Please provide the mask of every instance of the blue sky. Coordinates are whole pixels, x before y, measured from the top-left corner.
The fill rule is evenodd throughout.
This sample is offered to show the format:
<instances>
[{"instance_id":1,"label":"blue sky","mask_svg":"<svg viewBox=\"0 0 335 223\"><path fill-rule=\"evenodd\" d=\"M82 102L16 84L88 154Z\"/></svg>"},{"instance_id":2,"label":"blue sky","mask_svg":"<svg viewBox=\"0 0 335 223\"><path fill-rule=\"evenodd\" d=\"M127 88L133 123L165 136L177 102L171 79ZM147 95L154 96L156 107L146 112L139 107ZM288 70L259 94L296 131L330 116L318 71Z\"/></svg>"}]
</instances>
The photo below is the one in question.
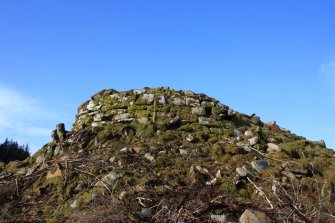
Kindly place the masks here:
<instances>
[{"instance_id":1,"label":"blue sky","mask_svg":"<svg viewBox=\"0 0 335 223\"><path fill-rule=\"evenodd\" d=\"M93 1L77 0L27 0L0 1L0 142L7 137L30 145L32 153L50 140L50 133L57 123L64 122L69 130L74 122L77 107L97 91L106 88L121 90L147 87L168 86L178 89L190 89L196 92L202 92L218 99L234 109L247 114L256 113L265 121L276 120L279 125L312 140L324 139L328 147L335 148L335 20L335 1L317 0L283 0L279 1L257 0L222 0L218 1L182 0L174 1L124 0Z\"/></svg>"}]
</instances>

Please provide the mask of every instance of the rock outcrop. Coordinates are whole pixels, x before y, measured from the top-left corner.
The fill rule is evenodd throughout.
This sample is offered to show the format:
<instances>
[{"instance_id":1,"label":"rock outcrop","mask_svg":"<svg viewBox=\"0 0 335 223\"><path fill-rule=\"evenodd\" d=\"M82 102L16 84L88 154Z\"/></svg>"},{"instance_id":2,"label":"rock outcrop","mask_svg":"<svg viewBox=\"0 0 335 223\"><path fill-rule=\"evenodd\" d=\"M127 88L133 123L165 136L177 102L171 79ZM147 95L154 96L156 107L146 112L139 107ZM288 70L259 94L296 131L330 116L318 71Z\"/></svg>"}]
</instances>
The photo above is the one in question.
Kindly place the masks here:
<instances>
[{"instance_id":1,"label":"rock outcrop","mask_svg":"<svg viewBox=\"0 0 335 223\"><path fill-rule=\"evenodd\" d=\"M12 162L0 169L0 222L242 222L246 223L259 222L332 222L335 211L334 203L335 167L334 151L326 148L324 141L312 142L281 127L275 122L264 123L255 114L249 115L237 112L213 98L190 91L178 91L165 87L161 88L148 88L119 92L112 89L100 91L80 106L71 131L66 131L64 124L59 124L52 133L53 140L45 145L32 157L20 162Z\"/></svg>"}]
</instances>

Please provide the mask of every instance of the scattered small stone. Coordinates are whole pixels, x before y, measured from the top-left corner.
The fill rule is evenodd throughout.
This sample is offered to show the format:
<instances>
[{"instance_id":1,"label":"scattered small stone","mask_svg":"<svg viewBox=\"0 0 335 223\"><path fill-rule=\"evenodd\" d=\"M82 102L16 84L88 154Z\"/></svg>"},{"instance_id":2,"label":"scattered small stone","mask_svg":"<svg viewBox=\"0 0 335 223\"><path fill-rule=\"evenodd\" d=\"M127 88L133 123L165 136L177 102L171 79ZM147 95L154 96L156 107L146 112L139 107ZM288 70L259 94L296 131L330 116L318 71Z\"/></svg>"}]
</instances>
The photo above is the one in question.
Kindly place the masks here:
<instances>
[{"instance_id":1,"label":"scattered small stone","mask_svg":"<svg viewBox=\"0 0 335 223\"><path fill-rule=\"evenodd\" d=\"M144 156L146 159L152 162L156 159L149 153L146 153Z\"/></svg>"},{"instance_id":2,"label":"scattered small stone","mask_svg":"<svg viewBox=\"0 0 335 223\"><path fill-rule=\"evenodd\" d=\"M65 161L69 159L69 156L65 155L66 156L62 156L59 160L60 161Z\"/></svg>"},{"instance_id":3,"label":"scattered small stone","mask_svg":"<svg viewBox=\"0 0 335 223\"><path fill-rule=\"evenodd\" d=\"M189 90L183 90L183 93L187 96L194 96L195 94L193 91Z\"/></svg>"},{"instance_id":4,"label":"scattered small stone","mask_svg":"<svg viewBox=\"0 0 335 223\"><path fill-rule=\"evenodd\" d=\"M128 152L128 148L126 147L124 148L123 148L119 151L122 152Z\"/></svg>"},{"instance_id":5,"label":"scattered small stone","mask_svg":"<svg viewBox=\"0 0 335 223\"><path fill-rule=\"evenodd\" d=\"M271 223L271 221L268 216L264 213L263 212L251 209L247 209L241 216L239 220L239 223Z\"/></svg>"},{"instance_id":6,"label":"scattered small stone","mask_svg":"<svg viewBox=\"0 0 335 223\"><path fill-rule=\"evenodd\" d=\"M120 102L122 101L119 99L123 98L118 94L117 93L115 94L110 95L111 98L114 99L118 100Z\"/></svg>"},{"instance_id":7,"label":"scattered small stone","mask_svg":"<svg viewBox=\"0 0 335 223\"><path fill-rule=\"evenodd\" d=\"M212 180L206 182L206 185L210 186L211 185L215 185L216 181L217 183L217 178L213 178Z\"/></svg>"},{"instance_id":8,"label":"scattered small stone","mask_svg":"<svg viewBox=\"0 0 335 223\"><path fill-rule=\"evenodd\" d=\"M133 90L134 94L139 95L145 93L145 89L135 89L137 90Z\"/></svg>"},{"instance_id":9,"label":"scattered small stone","mask_svg":"<svg viewBox=\"0 0 335 223\"><path fill-rule=\"evenodd\" d=\"M142 152L142 148L139 146L134 146L132 149L132 151L136 153L137 154L141 153Z\"/></svg>"},{"instance_id":10,"label":"scattered small stone","mask_svg":"<svg viewBox=\"0 0 335 223\"><path fill-rule=\"evenodd\" d=\"M192 135L188 135L187 137L186 135L186 140L189 142L193 142L194 141L194 137Z\"/></svg>"},{"instance_id":11,"label":"scattered small stone","mask_svg":"<svg viewBox=\"0 0 335 223\"><path fill-rule=\"evenodd\" d=\"M237 129L234 129L234 132L237 137L240 137L244 135L241 133L242 132Z\"/></svg>"},{"instance_id":12,"label":"scattered small stone","mask_svg":"<svg viewBox=\"0 0 335 223\"><path fill-rule=\"evenodd\" d=\"M286 128L280 128L281 131L290 133L290 130Z\"/></svg>"},{"instance_id":13,"label":"scattered small stone","mask_svg":"<svg viewBox=\"0 0 335 223\"><path fill-rule=\"evenodd\" d=\"M243 148L245 152L251 152L252 150L249 146L245 145Z\"/></svg>"},{"instance_id":14,"label":"scattered small stone","mask_svg":"<svg viewBox=\"0 0 335 223\"><path fill-rule=\"evenodd\" d=\"M264 160L255 160L251 162L251 166L258 172L260 173L262 172L269 167L268 161Z\"/></svg>"},{"instance_id":15,"label":"scattered small stone","mask_svg":"<svg viewBox=\"0 0 335 223\"><path fill-rule=\"evenodd\" d=\"M164 150L159 152L158 151L158 155L164 155L168 153Z\"/></svg>"},{"instance_id":16,"label":"scattered small stone","mask_svg":"<svg viewBox=\"0 0 335 223\"><path fill-rule=\"evenodd\" d=\"M123 163L121 159L120 158L117 162L118 166L122 166Z\"/></svg>"},{"instance_id":17,"label":"scattered small stone","mask_svg":"<svg viewBox=\"0 0 335 223\"><path fill-rule=\"evenodd\" d=\"M248 131L245 131L244 135L247 137L252 137L253 136L253 132L250 130L246 130Z\"/></svg>"},{"instance_id":18,"label":"scattered small stone","mask_svg":"<svg viewBox=\"0 0 335 223\"><path fill-rule=\"evenodd\" d=\"M134 120L129 113L124 113L122 114L117 114L114 119L118 122L130 122Z\"/></svg>"},{"instance_id":19,"label":"scattered small stone","mask_svg":"<svg viewBox=\"0 0 335 223\"><path fill-rule=\"evenodd\" d=\"M253 146L257 144L259 140L259 138L260 137L256 136L255 137L248 139L249 145Z\"/></svg>"},{"instance_id":20,"label":"scattered small stone","mask_svg":"<svg viewBox=\"0 0 335 223\"><path fill-rule=\"evenodd\" d=\"M231 116L229 117L234 116L238 113L237 112L231 109L228 109L228 116Z\"/></svg>"},{"instance_id":21,"label":"scattered small stone","mask_svg":"<svg viewBox=\"0 0 335 223\"><path fill-rule=\"evenodd\" d=\"M153 95L155 94L143 94L142 98L148 101L149 103L153 101L155 96Z\"/></svg>"},{"instance_id":22,"label":"scattered small stone","mask_svg":"<svg viewBox=\"0 0 335 223\"><path fill-rule=\"evenodd\" d=\"M166 100L164 96L159 96L158 101L159 104L166 104Z\"/></svg>"},{"instance_id":23,"label":"scattered small stone","mask_svg":"<svg viewBox=\"0 0 335 223\"><path fill-rule=\"evenodd\" d=\"M185 105L185 101L181 98L175 97L174 99L173 97L172 104L179 106Z\"/></svg>"},{"instance_id":24,"label":"scattered small stone","mask_svg":"<svg viewBox=\"0 0 335 223\"><path fill-rule=\"evenodd\" d=\"M211 215L210 217L211 221L218 223L225 223L227 218L226 215L222 214L223 215Z\"/></svg>"},{"instance_id":25,"label":"scattered small stone","mask_svg":"<svg viewBox=\"0 0 335 223\"><path fill-rule=\"evenodd\" d=\"M91 126L94 127L100 126L99 125L99 123L97 122L92 122Z\"/></svg>"},{"instance_id":26,"label":"scattered small stone","mask_svg":"<svg viewBox=\"0 0 335 223\"><path fill-rule=\"evenodd\" d=\"M200 117L198 118L199 124L204 125L209 125L211 120L210 118L204 117Z\"/></svg>"},{"instance_id":27,"label":"scattered small stone","mask_svg":"<svg viewBox=\"0 0 335 223\"><path fill-rule=\"evenodd\" d=\"M222 178L221 171L222 170L218 170L216 174L215 173L215 178L220 179Z\"/></svg>"},{"instance_id":28,"label":"scattered small stone","mask_svg":"<svg viewBox=\"0 0 335 223\"><path fill-rule=\"evenodd\" d=\"M273 143L268 143L267 146L268 146L267 151L269 153L280 152L281 150L281 148L277 145Z\"/></svg>"},{"instance_id":29,"label":"scattered small stone","mask_svg":"<svg viewBox=\"0 0 335 223\"><path fill-rule=\"evenodd\" d=\"M152 210L149 208L142 208L141 212L139 213L139 217L143 219L147 219L152 217Z\"/></svg>"},{"instance_id":30,"label":"scattered small stone","mask_svg":"<svg viewBox=\"0 0 335 223\"><path fill-rule=\"evenodd\" d=\"M95 185L98 186L103 186L102 182L107 185L109 186L113 185L114 181L117 179L121 178L123 176L120 174L118 174L114 171L112 171L109 173L100 180L102 181L100 181Z\"/></svg>"},{"instance_id":31,"label":"scattered small stone","mask_svg":"<svg viewBox=\"0 0 335 223\"><path fill-rule=\"evenodd\" d=\"M36 164L40 164L44 162L45 160L45 159L44 155L40 155L36 158L35 162Z\"/></svg>"},{"instance_id":32,"label":"scattered small stone","mask_svg":"<svg viewBox=\"0 0 335 223\"><path fill-rule=\"evenodd\" d=\"M77 206L77 201L75 199L74 202L72 204L71 203L69 207L72 209L76 208Z\"/></svg>"},{"instance_id":33,"label":"scattered small stone","mask_svg":"<svg viewBox=\"0 0 335 223\"><path fill-rule=\"evenodd\" d=\"M93 109L95 106L94 101L91 100L91 102L90 100L86 108L88 110L93 110Z\"/></svg>"},{"instance_id":34,"label":"scattered small stone","mask_svg":"<svg viewBox=\"0 0 335 223\"><path fill-rule=\"evenodd\" d=\"M93 121L95 122L99 122L102 121L103 117L103 114L99 113L97 114L93 117Z\"/></svg>"},{"instance_id":35,"label":"scattered small stone","mask_svg":"<svg viewBox=\"0 0 335 223\"><path fill-rule=\"evenodd\" d=\"M83 188L82 184L78 184L74 190L75 192L79 192L83 190Z\"/></svg>"},{"instance_id":36,"label":"scattered small stone","mask_svg":"<svg viewBox=\"0 0 335 223\"><path fill-rule=\"evenodd\" d=\"M249 173L250 175L250 173L244 164L242 167L240 167L236 168L236 172L237 172L239 176L244 177L246 177Z\"/></svg>"},{"instance_id":37,"label":"scattered small stone","mask_svg":"<svg viewBox=\"0 0 335 223\"><path fill-rule=\"evenodd\" d=\"M115 157L111 157L109 160L110 163L114 163L116 161L116 157L114 156Z\"/></svg>"},{"instance_id":38,"label":"scattered small stone","mask_svg":"<svg viewBox=\"0 0 335 223\"><path fill-rule=\"evenodd\" d=\"M186 100L186 105L189 106L200 106L200 100L198 99L193 98L189 97L187 97Z\"/></svg>"},{"instance_id":39,"label":"scattered small stone","mask_svg":"<svg viewBox=\"0 0 335 223\"><path fill-rule=\"evenodd\" d=\"M201 103L201 107L215 107L215 102L211 101L204 101Z\"/></svg>"},{"instance_id":40,"label":"scattered small stone","mask_svg":"<svg viewBox=\"0 0 335 223\"><path fill-rule=\"evenodd\" d=\"M61 148L57 146L56 146L54 150L54 156L56 156L60 154L61 150Z\"/></svg>"},{"instance_id":41,"label":"scattered small stone","mask_svg":"<svg viewBox=\"0 0 335 223\"><path fill-rule=\"evenodd\" d=\"M206 114L206 112L205 108L201 107L192 107L191 111L193 115L202 116Z\"/></svg>"},{"instance_id":42,"label":"scattered small stone","mask_svg":"<svg viewBox=\"0 0 335 223\"><path fill-rule=\"evenodd\" d=\"M16 173L18 175L25 175L26 173L26 169L24 168L19 169Z\"/></svg>"},{"instance_id":43,"label":"scattered small stone","mask_svg":"<svg viewBox=\"0 0 335 223\"><path fill-rule=\"evenodd\" d=\"M188 152L187 151L183 149L179 149L180 154L183 155L187 155Z\"/></svg>"},{"instance_id":44,"label":"scattered small stone","mask_svg":"<svg viewBox=\"0 0 335 223\"><path fill-rule=\"evenodd\" d=\"M180 117L178 116L174 117L173 119L169 120L168 128L174 128L180 125L181 121L182 121Z\"/></svg>"},{"instance_id":45,"label":"scattered small stone","mask_svg":"<svg viewBox=\"0 0 335 223\"><path fill-rule=\"evenodd\" d=\"M280 172L285 176L291 180L291 182L295 182L297 179L295 175L295 173L294 175L291 171L287 170L285 171Z\"/></svg>"},{"instance_id":46,"label":"scattered small stone","mask_svg":"<svg viewBox=\"0 0 335 223\"><path fill-rule=\"evenodd\" d=\"M26 176L30 176L33 172L34 174L34 172L37 168L37 166L34 166L30 168L27 170Z\"/></svg>"}]
</instances>

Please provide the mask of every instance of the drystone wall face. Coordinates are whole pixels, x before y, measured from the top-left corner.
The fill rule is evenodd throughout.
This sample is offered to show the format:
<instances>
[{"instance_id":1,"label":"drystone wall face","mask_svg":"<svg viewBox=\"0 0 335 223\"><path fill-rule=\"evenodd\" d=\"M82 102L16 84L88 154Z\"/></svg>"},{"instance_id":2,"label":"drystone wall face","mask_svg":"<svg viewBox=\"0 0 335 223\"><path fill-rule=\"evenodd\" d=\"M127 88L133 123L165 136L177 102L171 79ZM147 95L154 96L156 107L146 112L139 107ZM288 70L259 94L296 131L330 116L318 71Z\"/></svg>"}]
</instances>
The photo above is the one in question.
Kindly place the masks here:
<instances>
[{"instance_id":1,"label":"drystone wall face","mask_svg":"<svg viewBox=\"0 0 335 223\"><path fill-rule=\"evenodd\" d=\"M118 92L114 90L105 90L98 93L92 97L92 99L86 102L79 107L77 117L73 128L74 132L89 126L95 127L108 124L136 122L140 124L146 124L149 122L159 122L168 119L179 121L182 123L198 123L202 125L212 127L219 126L219 121L226 116L236 115L236 112L214 99L202 94L196 94L190 91L175 91L168 88L160 88L156 89L142 89L123 92Z\"/></svg>"}]
</instances>

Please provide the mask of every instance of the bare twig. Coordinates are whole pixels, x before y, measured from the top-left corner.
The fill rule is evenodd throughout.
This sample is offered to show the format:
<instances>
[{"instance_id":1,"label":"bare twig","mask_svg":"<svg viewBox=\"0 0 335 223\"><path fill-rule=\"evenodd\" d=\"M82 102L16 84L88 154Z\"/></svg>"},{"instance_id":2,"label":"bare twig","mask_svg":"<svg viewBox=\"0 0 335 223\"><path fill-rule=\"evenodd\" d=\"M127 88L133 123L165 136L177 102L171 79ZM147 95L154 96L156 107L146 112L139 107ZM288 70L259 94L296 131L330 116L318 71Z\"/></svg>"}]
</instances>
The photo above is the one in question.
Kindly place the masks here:
<instances>
[{"instance_id":1,"label":"bare twig","mask_svg":"<svg viewBox=\"0 0 335 223\"><path fill-rule=\"evenodd\" d=\"M85 174L89 175L93 177L102 183L103 186L107 189L111 196L113 194L112 192L108 187L105 182L104 182L100 179L94 175L88 172L75 168L74 169L74 170Z\"/></svg>"},{"instance_id":2,"label":"bare twig","mask_svg":"<svg viewBox=\"0 0 335 223\"><path fill-rule=\"evenodd\" d=\"M254 148L250 146L248 147L250 148L260 154L260 155L269 159L274 160L279 162L283 162L283 160L281 160L270 157L266 154L262 152L257 149Z\"/></svg>"},{"instance_id":3,"label":"bare twig","mask_svg":"<svg viewBox=\"0 0 335 223\"><path fill-rule=\"evenodd\" d=\"M247 177L248 181L253 185L260 194L260 195L264 197L269 204L272 210L273 208L274 210L274 207L270 200L269 199L266 195L249 177Z\"/></svg>"}]
</instances>

